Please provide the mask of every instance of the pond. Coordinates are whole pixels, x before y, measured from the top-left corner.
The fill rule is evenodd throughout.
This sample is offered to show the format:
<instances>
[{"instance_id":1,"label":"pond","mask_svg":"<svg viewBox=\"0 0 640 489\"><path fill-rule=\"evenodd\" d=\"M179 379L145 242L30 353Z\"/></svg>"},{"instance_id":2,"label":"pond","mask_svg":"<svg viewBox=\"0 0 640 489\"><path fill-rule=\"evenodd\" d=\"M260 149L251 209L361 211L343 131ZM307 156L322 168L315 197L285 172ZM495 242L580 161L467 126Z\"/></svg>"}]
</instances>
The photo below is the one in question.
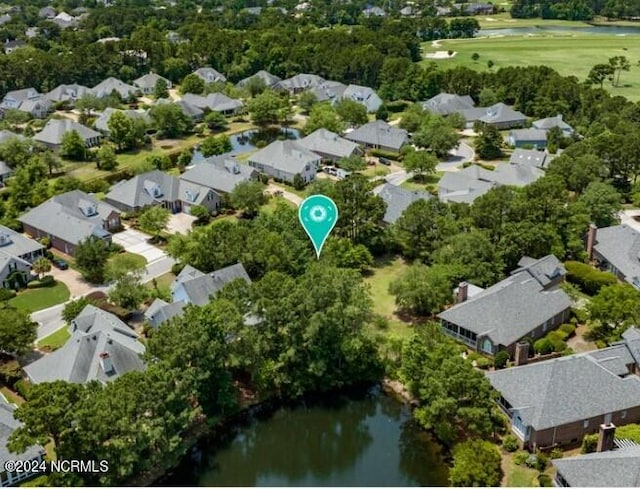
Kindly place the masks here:
<instances>
[{"instance_id":1,"label":"pond","mask_svg":"<svg viewBox=\"0 0 640 489\"><path fill-rule=\"evenodd\" d=\"M640 35L640 25L636 26L585 26L581 27L577 26L549 26L539 25L541 26L519 27L499 29L482 29L478 32L477 37L486 36L509 36L540 35L553 33L576 34L590 34L613 35Z\"/></svg>"},{"instance_id":2,"label":"pond","mask_svg":"<svg viewBox=\"0 0 640 489\"><path fill-rule=\"evenodd\" d=\"M294 128L267 128L269 129L257 130L258 129L249 130L230 136L230 140L232 145L232 153L235 154L252 151L260 147L265 146L278 139L296 139L300 138L300 131Z\"/></svg>"},{"instance_id":3,"label":"pond","mask_svg":"<svg viewBox=\"0 0 640 489\"><path fill-rule=\"evenodd\" d=\"M383 393L377 387L356 393L333 395L323 400L280 409L263 419L252 419L243 426L237 427L227 439L203 450L199 464L195 464L190 456L167 478L158 483L162 485L228 486L448 486L448 470L441 454L441 447L412 420L409 408Z\"/></svg>"}]
</instances>

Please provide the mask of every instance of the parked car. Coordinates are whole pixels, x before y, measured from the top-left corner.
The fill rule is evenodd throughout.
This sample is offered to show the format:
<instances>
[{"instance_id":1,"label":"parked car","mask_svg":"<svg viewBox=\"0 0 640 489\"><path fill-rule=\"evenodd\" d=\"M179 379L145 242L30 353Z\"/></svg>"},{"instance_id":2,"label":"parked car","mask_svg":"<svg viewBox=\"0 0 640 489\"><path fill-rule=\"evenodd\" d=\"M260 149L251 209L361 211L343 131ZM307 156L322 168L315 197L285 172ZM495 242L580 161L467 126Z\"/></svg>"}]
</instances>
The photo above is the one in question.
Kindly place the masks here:
<instances>
[{"instance_id":1,"label":"parked car","mask_svg":"<svg viewBox=\"0 0 640 489\"><path fill-rule=\"evenodd\" d=\"M391 165L391 161L388 159L383 157L379 157L379 162L384 165L389 166Z\"/></svg>"},{"instance_id":2,"label":"parked car","mask_svg":"<svg viewBox=\"0 0 640 489\"><path fill-rule=\"evenodd\" d=\"M59 258L57 258L52 261L52 262L55 267L61 270L67 270L69 267L67 262Z\"/></svg>"}]
</instances>

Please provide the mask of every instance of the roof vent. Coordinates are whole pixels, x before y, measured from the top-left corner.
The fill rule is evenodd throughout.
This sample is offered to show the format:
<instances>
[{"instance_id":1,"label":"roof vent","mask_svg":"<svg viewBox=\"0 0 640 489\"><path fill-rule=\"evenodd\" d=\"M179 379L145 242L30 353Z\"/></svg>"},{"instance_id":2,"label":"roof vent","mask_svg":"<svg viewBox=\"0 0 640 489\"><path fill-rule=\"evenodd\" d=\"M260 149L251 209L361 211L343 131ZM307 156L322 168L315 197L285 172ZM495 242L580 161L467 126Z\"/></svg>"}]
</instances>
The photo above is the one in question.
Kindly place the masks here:
<instances>
[{"instance_id":1,"label":"roof vent","mask_svg":"<svg viewBox=\"0 0 640 489\"><path fill-rule=\"evenodd\" d=\"M5 246L11 244L12 242L11 236L9 234L3 233L5 234L0 234L0 247L3 246Z\"/></svg>"}]
</instances>

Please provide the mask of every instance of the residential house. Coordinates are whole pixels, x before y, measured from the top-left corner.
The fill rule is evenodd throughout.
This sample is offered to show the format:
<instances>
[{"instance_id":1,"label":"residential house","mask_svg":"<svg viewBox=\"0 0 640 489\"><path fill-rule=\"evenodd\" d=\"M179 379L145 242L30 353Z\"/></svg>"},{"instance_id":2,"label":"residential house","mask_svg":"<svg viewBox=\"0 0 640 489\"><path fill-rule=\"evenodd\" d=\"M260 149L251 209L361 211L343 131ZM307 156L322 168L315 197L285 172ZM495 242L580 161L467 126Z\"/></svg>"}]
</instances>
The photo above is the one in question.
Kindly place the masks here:
<instances>
[{"instance_id":1,"label":"residential house","mask_svg":"<svg viewBox=\"0 0 640 489\"><path fill-rule=\"evenodd\" d=\"M14 138L15 138L22 140L27 139L23 136L8 130L0 130L0 144L2 144Z\"/></svg>"},{"instance_id":2,"label":"residential house","mask_svg":"<svg viewBox=\"0 0 640 489\"><path fill-rule=\"evenodd\" d=\"M75 17L65 12L59 12L54 18L50 20L55 23L62 29L73 28L77 27L78 23L78 18Z\"/></svg>"},{"instance_id":3,"label":"residential house","mask_svg":"<svg viewBox=\"0 0 640 489\"><path fill-rule=\"evenodd\" d=\"M109 107L107 107L97 118L94 123L94 127L103 134L108 137L110 136L109 122L114 113L118 112L123 113L132 119L142 119L146 124L150 124L150 117L144 112L129 109L125 110Z\"/></svg>"},{"instance_id":4,"label":"residential house","mask_svg":"<svg viewBox=\"0 0 640 489\"><path fill-rule=\"evenodd\" d=\"M475 103L469 95L462 96L455 94L451 94L443 92L426 101L420 103L423 109L431 113L444 116L454 113L458 113L464 110L475 108Z\"/></svg>"},{"instance_id":5,"label":"residential house","mask_svg":"<svg viewBox=\"0 0 640 489\"><path fill-rule=\"evenodd\" d=\"M101 98L108 97L115 91L121 99L125 100L132 96L136 96L138 91L136 87L126 83L114 77L109 77L92 88L92 91L96 97Z\"/></svg>"},{"instance_id":6,"label":"residential house","mask_svg":"<svg viewBox=\"0 0 640 489\"><path fill-rule=\"evenodd\" d=\"M555 256L548 255L537 260L526 257L522 259L517 270L513 271L510 276L472 297L467 294L466 284L460 284L456 304L439 314L443 331L473 349L494 356L499 350L506 350L513 356L516 344L526 337L536 339L541 337L569 319L571 302L569 297L559 286L567 272Z\"/></svg>"},{"instance_id":7,"label":"residential house","mask_svg":"<svg viewBox=\"0 0 640 489\"><path fill-rule=\"evenodd\" d=\"M117 209L97 199L93 196L78 190L74 190L53 197L22 215L18 219L22 224L25 232L33 238L49 237L53 247L67 254L73 254L77 244L90 236L94 236L109 242L111 241L111 232L121 229L120 213Z\"/></svg>"},{"instance_id":8,"label":"residential house","mask_svg":"<svg viewBox=\"0 0 640 489\"><path fill-rule=\"evenodd\" d=\"M43 447L39 445L35 445L29 446L23 453L15 453L8 450L8 441L13 432L22 426L21 422L16 420L13 413L17 407L13 404L8 403L4 396L0 394L0 487L4 487L19 486L19 483L34 476L37 472L35 469L39 467L39 463L43 461L45 456L45 451ZM6 471L5 467L9 466L8 462L25 462L24 466L13 465L16 469L12 471ZM23 470L16 470L21 467Z\"/></svg>"},{"instance_id":9,"label":"residential house","mask_svg":"<svg viewBox=\"0 0 640 489\"><path fill-rule=\"evenodd\" d=\"M0 15L0 26L4 25L11 21L12 19L11 15L7 14L4 14Z\"/></svg>"},{"instance_id":10,"label":"residential house","mask_svg":"<svg viewBox=\"0 0 640 489\"><path fill-rule=\"evenodd\" d=\"M247 165L239 162L233 157L226 155L208 157L204 157L197 149L193 155L191 164L187 171L180 176L181 180L190 182L207 187L220 194L230 194L238 184L243 182L257 179L259 175L258 171Z\"/></svg>"},{"instance_id":11,"label":"residential house","mask_svg":"<svg viewBox=\"0 0 640 489\"><path fill-rule=\"evenodd\" d=\"M548 152L531 149L516 148L510 157L509 162L511 164L526 165L541 169L545 169L553 158Z\"/></svg>"},{"instance_id":12,"label":"residential house","mask_svg":"<svg viewBox=\"0 0 640 489\"><path fill-rule=\"evenodd\" d=\"M5 162L4 161L0 161L0 188L5 186L7 179L14 174L14 170Z\"/></svg>"},{"instance_id":13,"label":"residential house","mask_svg":"<svg viewBox=\"0 0 640 489\"><path fill-rule=\"evenodd\" d=\"M304 182L308 183L314 180L321 161L321 156L294 141L288 140L281 141L277 140L252 155L248 159L248 164L252 167L276 179L293 183L295 175L299 174Z\"/></svg>"},{"instance_id":14,"label":"residential house","mask_svg":"<svg viewBox=\"0 0 640 489\"><path fill-rule=\"evenodd\" d=\"M41 119L46 117L52 110L53 106L52 102L44 97L42 97L37 100L27 100L22 102L18 110L22 112L28 113L31 117Z\"/></svg>"},{"instance_id":15,"label":"residential house","mask_svg":"<svg viewBox=\"0 0 640 489\"><path fill-rule=\"evenodd\" d=\"M249 77L242 79L235 85L242 88L247 86L251 80L255 78L259 79L263 82L266 87L270 87L279 82L281 78L268 72L264 70L260 70L253 75Z\"/></svg>"},{"instance_id":16,"label":"residential house","mask_svg":"<svg viewBox=\"0 0 640 489\"><path fill-rule=\"evenodd\" d=\"M51 19L55 17L57 13L56 9L51 6L48 6L41 8L38 13L38 16L41 18Z\"/></svg>"},{"instance_id":17,"label":"residential house","mask_svg":"<svg viewBox=\"0 0 640 489\"><path fill-rule=\"evenodd\" d=\"M4 288L17 288L24 287L34 277L31 273L31 265L33 261L39 257L43 256L43 251L45 247L36 241L25 236L4 226L0 226L0 286Z\"/></svg>"},{"instance_id":18,"label":"residential house","mask_svg":"<svg viewBox=\"0 0 640 489\"><path fill-rule=\"evenodd\" d=\"M19 39L15 39L13 40L6 40L3 46L4 53L6 54L10 54L16 50L24 47L28 44L24 41Z\"/></svg>"},{"instance_id":19,"label":"residential house","mask_svg":"<svg viewBox=\"0 0 640 489\"><path fill-rule=\"evenodd\" d=\"M368 87L350 84L343 92L341 98L344 100L351 100L364 105L369 113L374 113L379 109L382 104L382 100L372 88Z\"/></svg>"},{"instance_id":20,"label":"residential house","mask_svg":"<svg viewBox=\"0 0 640 489\"><path fill-rule=\"evenodd\" d=\"M227 81L226 77L219 72L213 68L209 67L203 67L198 69L193 73L201 78L204 82L208 84L212 83L225 82Z\"/></svg>"},{"instance_id":21,"label":"residential house","mask_svg":"<svg viewBox=\"0 0 640 489\"><path fill-rule=\"evenodd\" d=\"M465 109L458 111L465 119L466 128L473 128L475 122L478 121L485 124L493 126L499 129L509 129L517 127L523 127L527 121L527 117L523 114L502 103L498 103L489 107L481 107Z\"/></svg>"},{"instance_id":22,"label":"residential house","mask_svg":"<svg viewBox=\"0 0 640 489\"><path fill-rule=\"evenodd\" d=\"M376 120L363 125L346 134L345 138L355 142L366 148L380 149L396 153L400 151L401 147L408 143L409 139L407 131L390 125L384 121L380 120Z\"/></svg>"},{"instance_id":23,"label":"residential house","mask_svg":"<svg viewBox=\"0 0 640 489\"><path fill-rule=\"evenodd\" d=\"M290 78L279 81L273 85L273 88L280 90L285 90L293 94L297 94L305 90L314 88L326 82L326 80L319 76L312 74L299 74Z\"/></svg>"},{"instance_id":24,"label":"residential house","mask_svg":"<svg viewBox=\"0 0 640 489\"><path fill-rule=\"evenodd\" d=\"M309 90L315 97L318 102L323 102L328 101L333 104L342 99L343 94L347 88L347 85L336 81L329 80Z\"/></svg>"},{"instance_id":25,"label":"residential house","mask_svg":"<svg viewBox=\"0 0 640 489\"><path fill-rule=\"evenodd\" d=\"M183 313L184 308L186 307L186 303L182 301L173 302L169 303L161 299L156 298L144 313L145 320L148 322L151 327L156 328L160 326L163 323L170 320L175 317L180 317Z\"/></svg>"},{"instance_id":26,"label":"residential house","mask_svg":"<svg viewBox=\"0 0 640 489\"><path fill-rule=\"evenodd\" d=\"M370 17L386 17L387 13L381 8L376 6L369 6L363 10L362 13L365 17L369 18Z\"/></svg>"},{"instance_id":27,"label":"residential house","mask_svg":"<svg viewBox=\"0 0 640 489\"><path fill-rule=\"evenodd\" d=\"M388 183L386 183L373 191L382 198L386 205L386 209L385 214L382 220L384 224L392 224L396 222L407 208L413 203L420 200L428 200L433 197L427 192L416 190L411 190Z\"/></svg>"},{"instance_id":28,"label":"residential house","mask_svg":"<svg viewBox=\"0 0 640 489\"><path fill-rule=\"evenodd\" d=\"M322 157L322 159L335 162L343 158L362 154L362 150L360 149L359 145L354 142L341 137L337 134L323 128L320 128L298 141L299 145L304 147Z\"/></svg>"},{"instance_id":29,"label":"residential house","mask_svg":"<svg viewBox=\"0 0 640 489\"><path fill-rule=\"evenodd\" d=\"M62 347L26 366L24 370L32 384L62 380L67 382L84 384L96 380L104 384L128 372L144 370L144 363L141 357L145 350L144 345L138 341L138 336L132 329L114 315L92 305L87 305L69 327L72 336Z\"/></svg>"},{"instance_id":30,"label":"residential house","mask_svg":"<svg viewBox=\"0 0 640 489\"><path fill-rule=\"evenodd\" d=\"M500 395L498 403L510 419L512 432L517 436L523 446L533 450L562 445L578 445L585 435L597 433L601 425L612 423L617 426L640 422L640 378L638 374L640 346L640 331L632 327L623 334L623 340L607 348L557 358L495 371L487 374L488 380Z\"/></svg>"},{"instance_id":31,"label":"residential house","mask_svg":"<svg viewBox=\"0 0 640 489\"><path fill-rule=\"evenodd\" d=\"M254 7L247 7L241 10L244 12L252 15L256 15L256 16L260 15L263 9L263 7L258 6Z\"/></svg>"},{"instance_id":32,"label":"residential house","mask_svg":"<svg viewBox=\"0 0 640 489\"><path fill-rule=\"evenodd\" d=\"M206 274L188 265L183 269L170 286L172 295L173 302L178 302L182 301L186 304L193 304L197 306L202 306L208 303L225 286L236 280L243 280L248 283L252 283L244 267L240 262L208 274Z\"/></svg>"},{"instance_id":33,"label":"residential house","mask_svg":"<svg viewBox=\"0 0 640 489\"><path fill-rule=\"evenodd\" d=\"M136 212L142 210L145 206L159 205L175 213L181 211L180 182L178 178L158 170L153 171L138 175L130 179L116 183L106 195L104 201L124 212Z\"/></svg>"},{"instance_id":34,"label":"residential house","mask_svg":"<svg viewBox=\"0 0 640 489\"><path fill-rule=\"evenodd\" d=\"M25 36L30 39L37 37L39 33L39 28L34 26L30 27L28 27L25 31Z\"/></svg>"},{"instance_id":35,"label":"residential house","mask_svg":"<svg viewBox=\"0 0 640 489\"><path fill-rule=\"evenodd\" d=\"M547 131L545 130L533 128L527 128L525 129L515 129L510 131L507 137L508 144L516 148L521 148L526 147L539 149L547 147Z\"/></svg>"},{"instance_id":36,"label":"residential house","mask_svg":"<svg viewBox=\"0 0 640 489\"><path fill-rule=\"evenodd\" d=\"M153 94L157 83L161 80L165 82L167 89L173 88L171 81L155 73L149 73L133 81L133 85L137 87L143 95L148 95Z\"/></svg>"},{"instance_id":37,"label":"residential house","mask_svg":"<svg viewBox=\"0 0 640 489\"><path fill-rule=\"evenodd\" d=\"M574 133L574 129L568 124L563 120L562 114L555 115L557 116L540 119L532 122L532 127L536 129L548 131L556 127L560 129L565 137L571 137Z\"/></svg>"},{"instance_id":38,"label":"residential house","mask_svg":"<svg viewBox=\"0 0 640 489\"><path fill-rule=\"evenodd\" d=\"M195 122L201 122L204 116L204 111L200 108L193 105L187 101L183 99L175 102L171 99L166 98L156 99L155 103L156 105L165 104L174 104L180 107L183 113Z\"/></svg>"},{"instance_id":39,"label":"residential house","mask_svg":"<svg viewBox=\"0 0 640 489\"><path fill-rule=\"evenodd\" d=\"M62 84L45 94L45 98L55 103L67 102L73 106L78 99L85 95L91 94L92 90L85 86L76 84L68 85Z\"/></svg>"},{"instance_id":40,"label":"residential house","mask_svg":"<svg viewBox=\"0 0 640 489\"><path fill-rule=\"evenodd\" d=\"M471 203L477 198L496 186L507 185L519 187L525 186L544 176L544 171L532 166L517 164L501 164L496 166L493 171L485 169L477 165L472 165L457 172L447 172L438 183L438 195L441 201L446 202Z\"/></svg>"},{"instance_id":41,"label":"residential house","mask_svg":"<svg viewBox=\"0 0 640 489\"><path fill-rule=\"evenodd\" d=\"M494 6L490 3L460 3L454 4L454 8L455 8L467 15L479 15L483 14L486 15L490 15L494 13Z\"/></svg>"},{"instance_id":42,"label":"residential house","mask_svg":"<svg viewBox=\"0 0 640 489\"><path fill-rule=\"evenodd\" d=\"M600 269L611 272L621 280L626 282L640 289L640 232L625 224L617 225L598 229L595 225L591 224L587 236L586 250L589 259L594 261Z\"/></svg>"},{"instance_id":43,"label":"residential house","mask_svg":"<svg viewBox=\"0 0 640 489\"><path fill-rule=\"evenodd\" d=\"M22 104L27 101L36 101L41 99L42 95L38 91L33 88L27 88L25 89L15 90L7 93L0 104L0 108L5 109L13 109L18 110Z\"/></svg>"},{"instance_id":44,"label":"residential house","mask_svg":"<svg viewBox=\"0 0 640 489\"><path fill-rule=\"evenodd\" d=\"M205 97L193 94L185 94L182 100L200 109L219 112L225 115L232 115L238 112L244 105L242 101L235 99L233 99L221 93L211 93Z\"/></svg>"},{"instance_id":45,"label":"residential house","mask_svg":"<svg viewBox=\"0 0 640 489\"><path fill-rule=\"evenodd\" d=\"M612 439L615 433L615 425L611 424L607 425L602 424L600 428L600 435L596 452L575 456L566 457L559 459L553 459L552 463L556 470L554 481L555 487L638 487L640 483L640 446L628 440L622 440ZM604 446L609 444L613 446Z\"/></svg>"},{"instance_id":46,"label":"residential house","mask_svg":"<svg viewBox=\"0 0 640 489\"><path fill-rule=\"evenodd\" d=\"M65 133L72 131L78 132L85 143L85 147L92 147L100 144L101 134L83 125L69 119L50 119L41 131L32 136L34 140L39 142L50 148L56 148L60 147Z\"/></svg>"}]
</instances>

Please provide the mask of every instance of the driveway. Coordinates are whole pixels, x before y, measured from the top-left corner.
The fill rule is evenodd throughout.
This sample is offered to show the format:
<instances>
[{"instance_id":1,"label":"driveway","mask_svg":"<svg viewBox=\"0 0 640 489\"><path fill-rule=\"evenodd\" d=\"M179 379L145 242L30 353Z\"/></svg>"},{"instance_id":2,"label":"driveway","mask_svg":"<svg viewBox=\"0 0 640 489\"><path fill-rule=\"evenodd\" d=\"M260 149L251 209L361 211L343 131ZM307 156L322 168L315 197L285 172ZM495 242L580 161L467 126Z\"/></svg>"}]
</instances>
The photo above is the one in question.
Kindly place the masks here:
<instances>
[{"instance_id":1,"label":"driveway","mask_svg":"<svg viewBox=\"0 0 640 489\"><path fill-rule=\"evenodd\" d=\"M139 231L132 229L128 229L124 231L113 235L112 241L124 247L125 251L141 255L150 263L165 257L166 255L162 250L148 243L148 241L151 237Z\"/></svg>"},{"instance_id":2,"label":"driveway","mask_svg":"<svg viewBox=\"0 0 640 489\"><path fill-rule=\"evenodd\" d=\"M436 168L437 171L455 171L465 163L472 161L475 157L475 152L473 148L464 142L460 142L458 146L449 152L450 156L447 160L438 164Z\"/></svg>"},{"instance_id":3,"label":"driveway","mask_svg":"<svg viewBox=\"0 0 640 489\"><path fill-rule=\"evenodd\" d=\"M623 210L618 213L618 217L620 218L621 224L624 224L633 229L640 232L640 222L636 221L635 217L640 217L640 209L631 209L629 210Z\"/></svg>"},{"instance_id":4,"label":"driveway","mask_svg":"<svg viewBox=\"0 0 640 489\"><path fill-rule=\"evenodd\" d=\"M70 298L72 299L86 294L93 290L93 286L85 281L77 270L70 268L66 270L61 270L53 266L48 274L52 275L56 280L65 284L68 288L70 292Z\"/></svg>"},{"instance_id":5,"label":"driveway","mask_svg":"<svg viewBox=\"0 0 640 489\"><path fill-rule=\"evenodd\" d=\"M198 219L191 215L181 212L176 214L172 214L170 217L166 228L169 233L173 234L177 233L184 234L191 230L193 223Z\"/></svg>"},{"instance_id":6,"label":"driveway","mask_svg":"<svg viewBox=\"0 0 640 489\"><path fill-rule=\"evenodd\" d=\"M297 206L299 206L303 200L301 197L293 193L287 191L282 187L281 187L270 182L267 188L267 192L273 195L277 192L281 192L282 196L283 197L293 203Z\"/></svg>"}]
</instances>

